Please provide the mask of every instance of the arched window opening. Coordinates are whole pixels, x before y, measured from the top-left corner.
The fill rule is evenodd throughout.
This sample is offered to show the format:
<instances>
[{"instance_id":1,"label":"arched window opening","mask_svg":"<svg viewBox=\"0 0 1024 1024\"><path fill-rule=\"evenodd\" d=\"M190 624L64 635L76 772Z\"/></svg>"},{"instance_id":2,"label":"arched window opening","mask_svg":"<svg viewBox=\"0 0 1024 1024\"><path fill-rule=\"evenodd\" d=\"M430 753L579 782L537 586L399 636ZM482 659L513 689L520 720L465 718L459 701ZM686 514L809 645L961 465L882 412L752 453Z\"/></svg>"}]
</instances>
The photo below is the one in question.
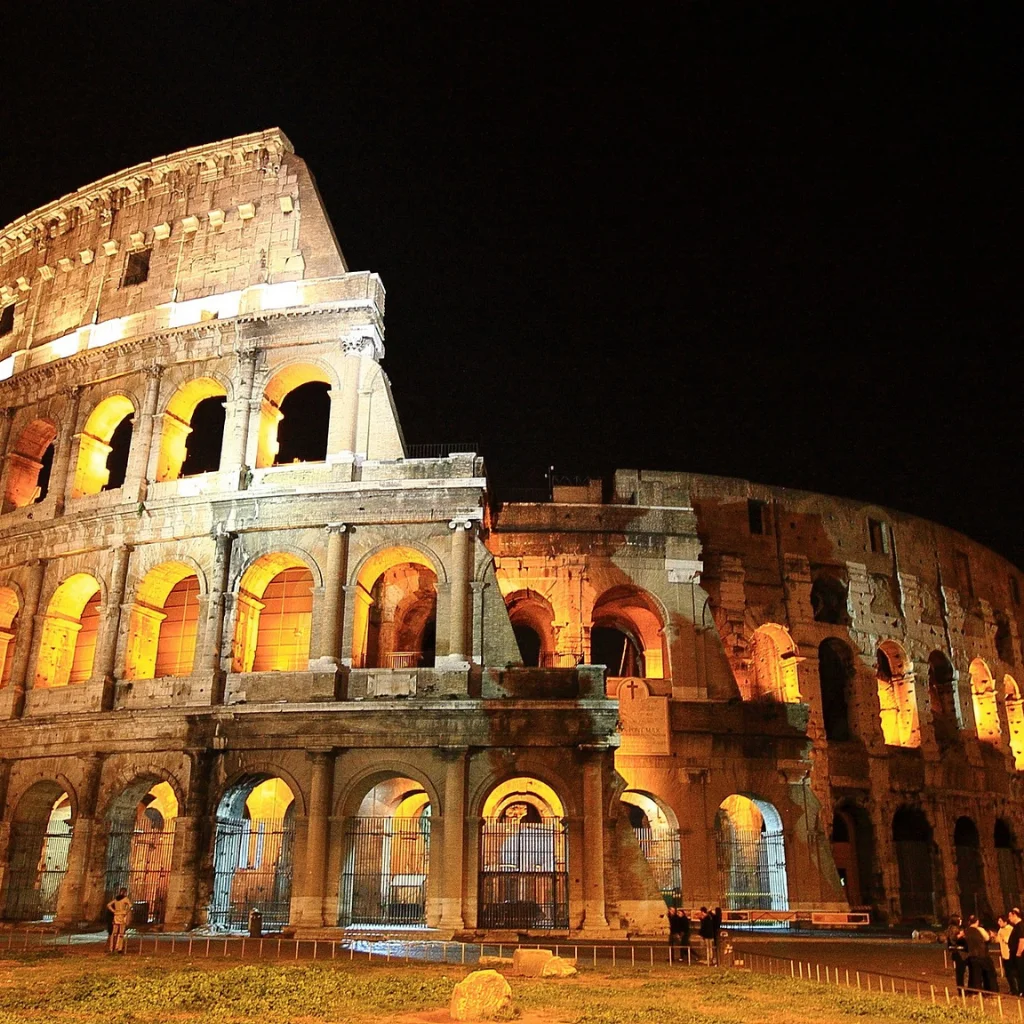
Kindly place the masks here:
<instances>
[{"instance_id":1,"label":"arched window opening","mask_svg":"<svg viewBox=\"0 0 1024 1024\"><path fill-rule=\"evenodd\" d=\"M1015 662L1012 636L1009 619L1003 611L995 611L994 616L996 628L994 640L998 658L1004 662L1011 664Z\"/></svg>"},{"instance_id":2,"label":"arched window opening","mask_svg":"<svg viewBox=\"0 0 1024 1024\"><path fill-rule=\"evenodd\" d=\"M799 689L797 664L803 659L799 657L794 643L785 627L770 622L755 630L750 642L749 657L745 698L798 704L802 699Z\"/></svg>"},{"instance_id":3,"label":"arched window opening","mask_svg":"<svg viewBox=\"0 0 1024 1024\"><path fill-rule=\"evenodd\" d=\"M255 909L261 913L264 931L278 931L288 923L292 888L295 804L292 790L281 778L255 774L240 780L225 793L218 806L214 850L213 890L208 915L210 927L216 930L237 932L247 930L250 912Z\"/></svg>"},{"instance_id":4,"label":"arched window opening","mask_svg":"<svg viewBox=\"0 0 1024 1024\"><path fill-rule=\"evenodd\" d=\"M828 638L819 645L818 659L824 726L826 738L833 741L846 741L852 738L849 714L849 706L855 674L855 657L848 644L834 638Z\"/></svg>"},{"instance_id":5,"label":"arched window opening","mask_svg":"<svg viewBox=\"0 0 1024 1024\"><path fill-rule=\"evenodd\" d=\"M814 620L818 622L843 626L850 624L848 605L847 587L842 580L828 573L821 573L814 580L811 590L811 602Z\"/></svg>"},{"instance_id":6,"label":"arched window opening","mask_svg":"<svg viewBox=\"0 0 1024 1024\"><path fill-rule=\"evenodd\" d=\"M42 630L34 684L36 688L57 687L85 682L91 677L100 619L100 587L96 579L89 574L75 574L63 582L54 593L48 606Z\"/></svg>"},{"instance_id":7,"label":"arched window opening","mask_svg":"<svg viewBox=\"0 0 1024 1024\"><path fill-rule=\"evenodd\" d=\"M485 800L481 830L479 886L479 925L484 928L507 929L551 929L568 927L568 833L561 801L553 789L537 779L522 777L508 780L494 789Z\"/></svg>"},{"instance_id":8,"label":"arched window opening","mask_svg":"<svg viewBox=\"0 0 1024 1024\"><path fill-rule=\"evenodd\" d=\"M573 652L568 655L557 654L553 625L555 617L554 611L549 601L534 591L523 590L508 595L505 600L524 666L531 667L572 667L582 661L582 652Z\"/></svg>"},{"instance_id":9,"label":"arched window opening","mask_svg":"<svg viewBox=\"0 0 1024 1024\"><path fill-rule=\"evenodd\" d=\"M47 419L38 419L31 422L20 434L7 457L7 484L5 498L5 509L21 508L43 500L47 496L57 433L57 426Z\"/></svg>"},{"instance_id":10,"label":"arched window opening","mask_svg":"<svg viewBox=\"0 0 1024 1024\"><path fill-rule=\"evenodd\" d=\"M673 812L649 794L633 791L628 791L621 796L622 803L626 806L631 827L667 906L682 905L680 839L678 823Z\"/></svg>"},{"instance_id":11,"label":"arched window opening","mask_svg":"<svg viewBox=\"0 0 1024 1024\"><path fill-rule=\"evenodd\" d=\"M313 576L308 566L295 556L279 553L264 556L251 566L242 579L237 598L237 619L233 655L233 672L304 671L308 670L312 617L312 598Z\"/></svg>"},{"instance_id":12,"label":"arched window opening","mask_svg":"<svg viewBox=\"0 0 1024 1024\"><path fill-rule=\"evenodd\" d=\"M107 846L105 900L112 900L120 889L125 888L134 905L133 924L160 925L166 918L168 888L171 874L175 824L178 813L178 802L173 789L167 782L152 783L152 779L137 782L127 788L114 802L108 815L108 842Z\"/></svg>"},{"instance_id":13,"label":"arched window opening","mask_svg":"<svg viewBox=\"0 0 1024 1024\"><path fill-rule=\"evenodd\" d=\"M876 650L876 674L880 712L880 719L884 740L887 745L909 748L920 747L920 731L913 666L902 647L894 641L884 640Z\"/></svg>"},{"instance_id":14,"label":"arched window opening","mask_svg":"<svg viewBox=\"0 0 1024 1024\"><path fill-rule=\"evenodd\" d=\"M381 781L368 791L354 815L346 819L346 837L339 918L344 925L390 925L404 927L425 927L430 841L431 808L428 796L420 783L405 777L396 777Z\"/></svg>"},{"instance_id":15,"label":"arched window opening","mask_svg":"<svg viewBox=\"0 0 1024 1024\"><path fill-rule=\"evenodd\" d=\"M901 807L893 818L892 832L893 844L898 867L901 919L905 922L920 920L931 922L935 917L935 891L933 870L932 829L923 812L919 808Z\"/></svg>"},{"instance_id":16,"label":"arched window opening","mask_svg":"<svg viewBox=\"0 0 1024 1024\"><path fill-rule=\"evenodd\" d=\"M1001 891L1003 895L1003 907L1008 908L1020 905L1024 888L1024 872L1021 855L1011 827L1003 818L996 819L994 831L994 841Z\"/></svg>"},{"instance_id":17,"label":"arched window opening","mask_svg":"<svg viewBox=\"0 0 1024 1024\"><path fill-rule=\"evenodd\" d=\"M834 862L850 908L863 907L871 904L873 896L872 876L874 859L873 830L870 817L863 808L851 802L844 802L835 808L830 839Z\"/></svg>"},{"instance_id":18,"label":"arched window opening","mask_svg":"<svg viewBox=\"0 0 1024 1024\"><path fill-rule=\"evenodd\" d=\"M782 819L775 807L766 801L734 794L722 802L716 815L715 828L717 858L723 904L728 909L788 910L788 888Z\"/></svg>"},{"instance_id":19,"label":"arched window opening","mask_svg":"<svg viewBox=\"0 0 1024 1024\"><path fill-rule=\"evenodd\" d=\"M226 393L223 386L213 378L201 377L189 381L177 389L168 404L162 420L160 443L155 477L158 482L219 470L225 420L225 406Z\"/></svg>"},{"instance_id":20,"label":"arched window opening","mask_svg":"<svg viewBox=\"0 0 1024 1024\"><path fill-rule=\"evenodd\" d=\"M362 668L388 668L403 669L433 666L435 661L437 582L436 574L423 555L413 548L390 548L373 558L360 570L355 598L353 641L353 665Z\"/></svg>"},{"instance_id":21,"label":"arched window opening","mask_svg":"<svg viewBox=\"0 0 1024 1024\"><path fill-rule=\"evenodd\" d=\"M949 658L942 651L934 650L928 656L928 673L929 699L936 738L940 745L947 746L959 740L959 725L955 695L955 670Z\"/></svg>"},{"instance_id":22,"label":"arched window opening","mask_svg":"<svg viewBox=\"0 0 1024 1024\"><path fill-rule=\"evenodd\" d=\"M663 645L663 620L657 605L649 594L638 588L627 586L616 586L603 593L594 605L590 636L590 663L606 665L609 678L633 676L654 679L664 679L666 662Z\"/></svg>"},{"instance_id":23,"label":"arched window opening","mask_svg":"<svg viewBox=\"0 0 1024 1024\"><path fill-rule=\"evenodd\" d=\"M12 674L20 605L18 597L14 590L8 587L0 587L0 689L8 685Z\"/></svg>"},{"instance_id":24,"label":"arched window opening","mask_svg":"<svg viewBox=\"0 0 1024 1024\"><path fill-rule=\"evenodd\" d=\"M79 437L79 448L72 497L94 494L123 485L131 441L134 407L126 396L114 395L100 402L90 415Z\"/></svg>"},{"instance_id":25,"label":"arched window opening","mask_svg":"<svg viewBox=\"0 0 1024 1024\"><path fill-rule=\"evenodd\" d=\"M322 461L326 456L330 410L330 387L325 372L320 368L306 364L292 364L278 372L267 384L261 404L256 469L295 462Z\"/></svg>"},{"instance_id":26,"label":"arched window opening","mask_svg":"<svg viewBox=\"0 0 1024 1024\"><path fill-rule=\"evenodd\" d=\"M190 675L193 667L199 612L199 581L193 569L185 563L163 563L151 570L140 584L130 615L126 650L124 678L130 680Z\"/></svg>"},{"instance_id":27,"label":"arched window opening","mask_svg":"<svg viewBox=\"0 0 1024 1024\"><path fill-rule=\"evenodd\" d=\"M978 739L983 743L998 744L1001 734L1001 730L994 681L990 670L984 659L976 658L970 664L971 691Z\"/></svg>"},{"instance_id":28,"label":"arched window opening","mask_svg":"<svg viewBox=\"0 0 1024 1024\"><path fill-rule=\"evenodd\" d=\"M52 921L56 915L61 887L67 870L72 831L72 811L68 794L56 782L40 782L32 786L19 801L11 829L6 885L7 891L5 918L14 921Z\"/></svg>"},{"instance_id":29,"label":"arched window opening","mask_svg":"<svg viewBox=\"0 0 1024 1024\"><path fill-rule=\"evenodd\" d=\"M1024 705L1018 685L1012 676L1006 675L1003 682L1004 690L1004 704L1006 712L1009 736L1009 745L1014 758L1014 762L1016 770L1024 770Z\"/></svg>"},{"instance_id":30,"label":"arched window opening","mask_svg":"<svg viewBox=\"0 0 1024 1024\"><path fill-rule=\"evenodd\" d=\"M975 823L969 817L962 817L956 820L954 831L954 846L957 870L957 879L963 917L973 914L990 921L992 916L986 893L979 834Z\"/></svg>"}]
</instances>

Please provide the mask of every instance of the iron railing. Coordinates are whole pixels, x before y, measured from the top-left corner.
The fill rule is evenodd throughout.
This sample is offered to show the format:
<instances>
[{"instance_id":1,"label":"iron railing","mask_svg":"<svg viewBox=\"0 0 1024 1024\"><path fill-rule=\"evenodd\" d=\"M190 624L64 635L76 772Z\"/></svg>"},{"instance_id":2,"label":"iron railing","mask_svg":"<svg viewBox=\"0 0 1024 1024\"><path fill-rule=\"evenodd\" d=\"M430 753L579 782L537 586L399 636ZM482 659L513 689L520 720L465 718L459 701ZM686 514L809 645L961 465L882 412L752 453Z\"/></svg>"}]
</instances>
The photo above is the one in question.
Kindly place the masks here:
<instances>
[{"instance_id":1,"label":"iron railing","mask_svg":"<svg viewBox=\"0 0 1024 1024\"><path fill-rule=\"evenodd\" d=\"M737 831L728 834L718 833L716 837L717 856L723 902L727 909L784 910L788 908L788 885L786 876L783 834L779 832Z\"/></svg>"},{"instance_id":2,"label":"iron railing","mask_svg":"<svg viewBox=\"0 0 1024 1024\"><path fill-rule=\"evenodd\" d=\"M15 822L11 827L10 866L8 872L7 919L21 921L50 921L55 917L61 885L67 870L68 857L72 836L72 828L65 822L40 824Z\"/></svg>"},{"instance_id":3,"label":"iron railing","mask_svg":"<svg viewBox=\"0 0 1024 1024\"><path fill-rule=\"evenodd\" d=\"M663 896L669 905L679 905L682 897L680 843L679 830L666 825L653 826L647 825L634 828L634 834Z\"/></svg>"},{"instance_id":4,"label":"iron railing","mask_svg":"<svg viewBox=\"0 0 1024 1024\"><path fill-rule=\"evenodd\" d=\"M117 827L110 831L108 838L106 877L106 898L110 901L123 887L135 905L133 918L136 925L163 923L165 916L167 895L172 865L174 834L174 823L173 819L164 827L145 818L137 824Z\"/></svg>"}]
</instances>

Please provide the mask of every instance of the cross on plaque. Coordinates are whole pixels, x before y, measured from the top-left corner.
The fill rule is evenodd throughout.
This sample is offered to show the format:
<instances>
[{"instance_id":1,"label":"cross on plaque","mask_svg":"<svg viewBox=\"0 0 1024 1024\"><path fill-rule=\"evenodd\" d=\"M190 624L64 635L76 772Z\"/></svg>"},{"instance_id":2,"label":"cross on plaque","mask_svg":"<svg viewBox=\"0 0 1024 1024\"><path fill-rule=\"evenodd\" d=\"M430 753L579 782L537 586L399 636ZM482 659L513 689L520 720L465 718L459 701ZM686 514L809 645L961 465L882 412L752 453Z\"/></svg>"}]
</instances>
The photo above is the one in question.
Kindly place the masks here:
<instances>
[{"instance_id":1,"label":"cross on plaque","mask_svg":"<svg viewBox=\"0 0 1024 1024\"><path fill-rule=\"evenodd\" d=\"M631 679L625 688L628 690L631 700L635 699L635 694L638 689L640 689L636 681Z\"/></svg>"}]
</instances>

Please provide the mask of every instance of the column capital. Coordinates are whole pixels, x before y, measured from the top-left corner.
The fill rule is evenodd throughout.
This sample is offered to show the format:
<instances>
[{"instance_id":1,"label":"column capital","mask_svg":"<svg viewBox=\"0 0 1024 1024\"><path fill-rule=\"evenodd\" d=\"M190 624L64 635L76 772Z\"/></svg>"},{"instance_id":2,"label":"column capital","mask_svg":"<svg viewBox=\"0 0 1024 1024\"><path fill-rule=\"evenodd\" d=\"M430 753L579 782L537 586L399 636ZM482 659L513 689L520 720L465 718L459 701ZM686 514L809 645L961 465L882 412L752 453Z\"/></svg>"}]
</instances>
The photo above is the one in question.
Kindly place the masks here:
<instances>
[{"instance_id":1,"label":"column capital","mask_svg":"<svg viewBox=\"0 0 1024 1024\"><path fill-rule=\"evenodd\" d=\"M75 384L60 389L60 394L68 398L77 399L81 394L83 390L83 385Z\"/></svg>"},{"instance_id":2,"label":"column capital","mask_svg":"<svg viewBox=\"0 0 1024 1024\"><path fill-rule=\"evenodd\" d=\"M469 750L468 746L447 745L443 745L436 748L441 759L447 762L456 762L467 757Z\"/></svg>"},{"instance_id":3,"label":"column capital","mask_svg":"<svg viewBox=\"0 0 1024 1024\"><path fill-rule=\"evenodd\" d=\"M339 752L339 748L332 746L326 746L324 747L315 747L307 748L306 753L307 758L314 764L323 764L333 757Z\"/></svg>"},{"instance_id":4,"label":"column capital","mask_svg":"<svg viewBox=\"0 0 1024 1024\"><path fill-rule=\"evenodd\" d=\"M159 380L165 369L165 365L155 362L144 368L144 372L147 378L151 380Z\"/></svg>"},{"instance_id":5,"label":"column capital","mask_svg":"<svg viewBox=\"0 0 1024 1024\"><path fill-rule=\"evenodd\" d=\"M477 521L467 516L468 517L457 517L448 522L448 528L453 531L462 530L468 531L473 529Z\"/></svg>"},{"instance_id":6,"label":"column capital","mask_svg":"<svg viewBox=\"0 0 1024 1024\"><path fill-rule=\"evenodd\" d=\"M324 529L330 534L344 534L351 531L350 523L338 522L336 523L326 523Z\"/></svg>"}]
</instances>

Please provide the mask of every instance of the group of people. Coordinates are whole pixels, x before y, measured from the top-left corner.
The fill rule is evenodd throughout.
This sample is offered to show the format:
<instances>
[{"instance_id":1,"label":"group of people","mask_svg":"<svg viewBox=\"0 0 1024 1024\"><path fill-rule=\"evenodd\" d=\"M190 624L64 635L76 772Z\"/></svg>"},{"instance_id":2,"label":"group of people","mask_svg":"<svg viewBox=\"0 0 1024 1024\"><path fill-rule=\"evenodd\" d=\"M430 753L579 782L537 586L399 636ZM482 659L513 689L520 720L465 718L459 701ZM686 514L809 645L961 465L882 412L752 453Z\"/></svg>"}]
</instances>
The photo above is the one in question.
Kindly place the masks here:
<instances>
[{"instance_id":1,"label":"group of people","mask_svg":"<svg viewBox=\"0 0 1024 1024\"><path fill-rule=\"evenodd\" d=\"M976 914L969 915L966 926L959 914L951 916L946 932L946 943L954 966L957 989L962 992L965 987L981 991L998 992L998 984L988 946L993 939L998 941L1003 968L1010 993L1019 996L1024 994L1024 919L1019 908L1015 907L997 918L997 931L991 932L982 926Z\"/></svg>"},{"instance_id":2,"label":"group of people","mask_svg":"<svg viewBox=\"0 0 1024 1024\"><path fill-rule=\"evenodd\" d=\"M718 943L722 919L722 910L717 906L712 912L702 905L697 915L698 933L702 941L704 961L709 967L719 963ZM669 907L668 914L670 957L674 962L690 961L689 955L683 951L689 950L692 920L684 908Z\"/></svg>"}]
</instances>

